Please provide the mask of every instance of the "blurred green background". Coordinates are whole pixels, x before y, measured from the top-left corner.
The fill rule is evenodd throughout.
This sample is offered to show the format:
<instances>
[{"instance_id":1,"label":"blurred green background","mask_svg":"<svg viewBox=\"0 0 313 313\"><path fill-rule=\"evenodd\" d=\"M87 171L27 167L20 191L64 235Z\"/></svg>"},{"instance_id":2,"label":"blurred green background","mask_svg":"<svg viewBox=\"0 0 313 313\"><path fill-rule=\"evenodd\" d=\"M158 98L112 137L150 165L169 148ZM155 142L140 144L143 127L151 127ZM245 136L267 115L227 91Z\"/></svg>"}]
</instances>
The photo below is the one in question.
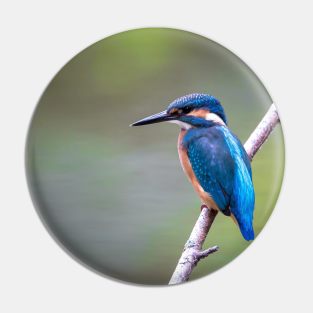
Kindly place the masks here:
<instances>
[{"instance_id":1,"label":"blurred green background","mask_svg":"<svg viewBox=\"0 0 313 313\"><path fill-rule=\"evenodd\" d=\"M109 37L89 47L72 59L53 79L42 96L34 114L28 135L26 157L27 175L34 202L46 224L58 240L73 254L84 263L102 273L125 281L143 284L167 284L181 254L183 247L200 212L200 202L180 167L176 147L179 129L176 125L165 123L130 129L129 124L145 116L164 110L172 100L186 94L198 92L212 94L220 100L225 109L230 127L244 143L273 101L255 74L239 58L223 47L203 37L179 30L155 28L132 30ZM254 223L256 234L260 232L272 212L280 189L284 167L284 147L282 129L278 126L256 156L252 164L256 196L255 218ZM220 250L199 263L192 274L191 280L206 275L228 263L244 250L248 245L231 219L219 213L205 243L205 248L217 244Z\"/></svg>"}]
</instances>

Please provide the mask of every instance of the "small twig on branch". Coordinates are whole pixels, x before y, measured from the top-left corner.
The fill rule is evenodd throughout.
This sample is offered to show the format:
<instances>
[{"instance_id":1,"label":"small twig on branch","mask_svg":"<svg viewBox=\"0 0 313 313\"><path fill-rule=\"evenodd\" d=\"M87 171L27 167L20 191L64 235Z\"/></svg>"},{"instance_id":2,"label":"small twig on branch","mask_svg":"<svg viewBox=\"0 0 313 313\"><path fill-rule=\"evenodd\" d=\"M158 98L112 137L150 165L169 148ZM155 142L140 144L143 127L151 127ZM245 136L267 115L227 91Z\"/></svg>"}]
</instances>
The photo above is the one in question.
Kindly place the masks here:
<instances>
[{"instance_id":1,"label":"small twig on branch","mask_svg":"<svg viewBox=\"0 0 313 313\"><path fill-rule=\"evenodd\" d=\"M218 251L219 247L218 246L214 246L212 247L202 251L198 252L198 255L197 256L199 260L206 257L210 254L214 253L214 252Z\"/></svg>"},{"instance_id":2,"label":"small twig on branch","mask_svg":"<svg viewBox=\"0 0 313 313\"><path fill-rule=\"evenodd\" d=\"M190 236L185 245L184 249L169 283L170 284L177 284L188 281L193 269L200 260L217 251L219 247L215 246L202 251L202 247L211 226L218 212L205 206L203 206L199 217L192 231ZM251 161L259 149L269 136L272 131L279 121L279 116L273 103L265 115L262 120L247 140L244 147Z\"/></svg>"}]
</instances>

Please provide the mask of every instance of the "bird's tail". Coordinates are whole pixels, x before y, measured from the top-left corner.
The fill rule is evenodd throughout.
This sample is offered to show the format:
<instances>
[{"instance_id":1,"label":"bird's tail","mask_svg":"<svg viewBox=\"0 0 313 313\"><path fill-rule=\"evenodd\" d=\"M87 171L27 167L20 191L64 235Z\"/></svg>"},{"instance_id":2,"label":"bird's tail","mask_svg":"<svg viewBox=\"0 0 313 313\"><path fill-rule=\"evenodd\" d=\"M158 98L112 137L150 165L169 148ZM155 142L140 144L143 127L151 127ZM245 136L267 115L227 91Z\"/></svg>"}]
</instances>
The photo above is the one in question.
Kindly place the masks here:
<instances>
[{"instance_id":1,"label":"bird's tail","mask_svg":"<svg viewBox=\"0 0 313 313\"><path fill-rule=\"evenodd\" d=\"M254 232L252 221L247 223L247 221L244 222L244 223L236 218L232 213L231 216L234 221L238 226L242 235L243 236L245 240L249 241L250 240L254 240L255 237Z\"/></svg>"},{"instance_id":2,"label":"bird's tail","mask_svg":"<svg viewBox=\"0 0 313 313\"><path fill-rule=\"evenodd\" d=\"M236 218L233 213L232 215L231 213L231 217L233 220L238 226L243 237L244 238L247 240L253 240L254 238L254 232L253 228L252 221L249 223L243 223L237 219Z\"/></svg>"},{"instance_id":3,"label":"bird's tail","mask_svg":"<svg viewBox=\"0 0 313 313\"><path fill-rule=\"evenodd\" d=\"M239 224L239 226L240 230L245 240L249 241L250 240L254 240L254 230L251 222L251 226L250 224L247 228L247 225L240 226L242 225Z\"/></svg>"}]
</instances>

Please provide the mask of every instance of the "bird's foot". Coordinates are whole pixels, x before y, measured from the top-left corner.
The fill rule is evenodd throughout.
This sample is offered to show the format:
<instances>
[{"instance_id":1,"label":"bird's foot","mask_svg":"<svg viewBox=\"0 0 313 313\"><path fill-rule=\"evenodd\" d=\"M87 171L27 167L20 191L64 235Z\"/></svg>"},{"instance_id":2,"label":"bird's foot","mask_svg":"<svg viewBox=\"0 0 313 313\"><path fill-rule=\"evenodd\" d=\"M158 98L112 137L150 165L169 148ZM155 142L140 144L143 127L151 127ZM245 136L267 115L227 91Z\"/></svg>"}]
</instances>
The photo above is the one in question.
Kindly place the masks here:
<instances>
[{"instance_id":1,"label":"bird's foot","mask_svg":"<svg viewBox=\"0 0 313 313\"><path fill-rule=\"evenodd\" d=\"M208 208L207 205L203 204L201 206L200 212L201 211L205 208Z\"/></svg>"}]
</instances>

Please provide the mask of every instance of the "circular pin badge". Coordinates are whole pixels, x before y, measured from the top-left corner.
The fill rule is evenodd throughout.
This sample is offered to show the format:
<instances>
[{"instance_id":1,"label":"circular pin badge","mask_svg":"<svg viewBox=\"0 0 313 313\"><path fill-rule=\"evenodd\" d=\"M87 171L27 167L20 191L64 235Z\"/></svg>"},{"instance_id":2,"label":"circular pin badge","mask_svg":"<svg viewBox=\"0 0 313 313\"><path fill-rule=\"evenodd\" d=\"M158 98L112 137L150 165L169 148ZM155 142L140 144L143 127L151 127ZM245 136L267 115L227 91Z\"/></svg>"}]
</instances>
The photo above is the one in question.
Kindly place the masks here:
<instances>
[{"instance_id":1,"label":"circular pin badge","mask_svg":"<svg viewBox=\"0 0 313 313\"><path fill-rule=\"evenodd\" d=\"M29 128L26 149L26 169L29 188L36 208L46 227L64 250L89 268L108 277L135 284L158 285L178 284L205 276L229 263L257 239L273 210L280 191L284 169L284 140L278 113L271 97L262 83L249 67L238 57L220 44L193 33L168 28L145 28L123 32L104 39L85 49L66 64L54 77L40 98Z\"/></svg>"}]
</instances>

